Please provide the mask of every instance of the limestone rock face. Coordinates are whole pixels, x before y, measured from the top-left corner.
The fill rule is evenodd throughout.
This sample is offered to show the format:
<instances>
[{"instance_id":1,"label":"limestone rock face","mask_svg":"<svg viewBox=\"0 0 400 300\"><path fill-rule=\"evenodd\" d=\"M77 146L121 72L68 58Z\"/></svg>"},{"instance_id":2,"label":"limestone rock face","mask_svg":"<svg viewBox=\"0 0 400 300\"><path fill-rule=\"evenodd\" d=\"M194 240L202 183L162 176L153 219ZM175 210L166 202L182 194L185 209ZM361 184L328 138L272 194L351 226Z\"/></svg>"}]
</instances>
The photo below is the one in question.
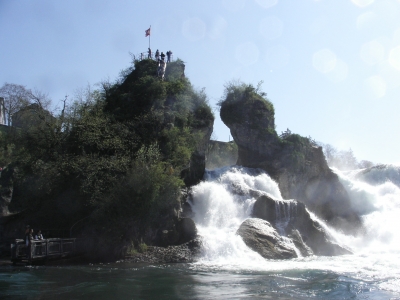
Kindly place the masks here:
<instances>
[{"instance_id":1,"label":"limestone rock face","mask_svg":"<svg viewBox=\"0 0 400 300\"><path fill-rule=\"evenodd\" d=\"M253 165L265 160L277 150L278 138L276 134L270 134L275 132L274 112L273 107L261 99L252 101L248 101L243 97L235 101L224 102L221 106L220 114L223 122L230 128L231 134L238 146L238 152L239 156L237 164L251 167Z\"/></svg>"},{"instance_id":2,"label":"limestone rock face","mask_svg":"<svg viewBox=\"0 0 400 300\"><path fill-rule=\"evenodd\" d=\"M265 195L258 198L255 203L253 209L252 217L263 219L268 221L276 228L281 228L287 232L288 237L290 237L303 256L307 256L312 254L319 255L325 255L330 256L337 255L350 254L350 251L330 241L326 232L316 221L312 220L310 215L306 209L303 203L296 201L277 201Z\"/></svg>"},{"instance_id":3,"label":"limestone rock face","mask_svg":"<svg viewBox=\"0 0 400 300\"><path fill-rule=\"evenodd\" d=\"M244 221L241 225L237 231L237 234L241 236L246 245L254 251L258 253L263 257L269 259L286 259L293 258L297 257L295 250L287 244L284 240L271 225L268 221L263 220L256 218L252 218Z\"/></svg>"},{"instance_id":4,"label":"limestone rock face","mask_svg":"<svg viewBox=\"0 0 400 300\"><path fill-rule=\"evenodd\" d=\"M288 236L290 238L291 238L293 242L296 247L300 252L303 257L305 257L313 255L313 253L312 249L308 246L307 246L302 237L299 231L295 229L294 228Z\"/></svg>"},{"instance_id":5,"label":"limestone rock face","mask_svg":"<svg viewBox=\"0 0 400 300\"><path fill-rule=\"evenodd\" d=\"M361 225L360 219L351 206L348 195L337 176L328 166L321 148L312 144L309 139L291 133L279 138L275 130L273 105L261 97L249 96L244 92L239 96L235 95L235 101L228 100L221 103L221 108L220 112L222 121L229 127L232 135L238 147L238 165L253 168L260 168L266 171L278 184L284 199L296 199L306 204L308 208L314 212L321 218L333 225L349 232L357 230ZM250 97L251 101L245 98Z\"/></svg>"}]
</instances>

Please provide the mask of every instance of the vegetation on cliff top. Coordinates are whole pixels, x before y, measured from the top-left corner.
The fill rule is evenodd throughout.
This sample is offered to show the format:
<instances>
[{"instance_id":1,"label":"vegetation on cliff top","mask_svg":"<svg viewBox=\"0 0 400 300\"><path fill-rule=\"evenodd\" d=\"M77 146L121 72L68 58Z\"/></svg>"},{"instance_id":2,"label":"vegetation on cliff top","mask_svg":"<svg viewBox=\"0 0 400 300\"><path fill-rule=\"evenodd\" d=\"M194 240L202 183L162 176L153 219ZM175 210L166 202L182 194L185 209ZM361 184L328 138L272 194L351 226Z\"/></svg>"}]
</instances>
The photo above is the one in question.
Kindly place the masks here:
<instances>
[{"instance_id":1,"label":"vegetation on cliff top","mask_svg":"<svg viewBox=\"0 0 400 300\"><path fill-rule=\"evenodd\" d=\"M274 109L273 105L266 97L266 93L261 91L261 81L256 88L253 85L235 81L233 81L226 84L223 97L218 103L221 109L220 108L221 119L228 125L236 122L241 123L245 121L246 114L243 114L243 108L252 107L252 116L256 119L263 117L267 113L274 119Z\"/></svg>"},{"instance_id":2,"label":"vegetation on cliff top","mask_svg":"<svg viewBox=\"0 0 400 300\"><path fill-rule=\"evenodd\" d=\"M201 128L212 127L214 118L204 90L197 91L183 74L182 61L178 60L168 64L164 82L156 76L157 63L146 59L141 61L135 60L132 66L121 73L121 77L115 83L103 82L100 90L93 91L87 88L80 100L70 104L65 101L61 114L51 121L43 117L45 109L36 112L39 122L29 128L19 129L11 127L0 136L2 144L2 158L9 163L8 169L14 171L14 194L9 209L15 212L24 211L33 226L68 228L73 224L83 218L92 223L101 235L122 225L126 221L134 219L137 226L151 226L158 222L158 217L176 208L180 190L184 185L180 172L188 167L191 157L204 137ZM107 236L113 240L126 238L126 230L120 234ZM135 238L141 238L139 233Z\"/></svg>"}]
</instances>

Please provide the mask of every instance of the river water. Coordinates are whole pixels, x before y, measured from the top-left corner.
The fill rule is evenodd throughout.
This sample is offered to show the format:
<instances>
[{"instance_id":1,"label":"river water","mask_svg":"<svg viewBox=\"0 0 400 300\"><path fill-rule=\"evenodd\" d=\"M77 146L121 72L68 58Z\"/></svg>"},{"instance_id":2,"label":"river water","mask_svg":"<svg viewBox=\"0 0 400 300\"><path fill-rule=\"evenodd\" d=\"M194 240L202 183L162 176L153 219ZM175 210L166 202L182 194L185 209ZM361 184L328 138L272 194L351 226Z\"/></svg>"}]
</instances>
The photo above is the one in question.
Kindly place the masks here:
<instances>
[{"instance_id":1,"label":"river water","mask_svg":"<svg viewBox=\"0 0 400 300\"><path fill-rule=\"evenodd\" d=\"M267 194L277 200L283 201L277 184L261 171L235 167L226 168L208 172L205 180L193 189L192 208L195 214L194 218L200 234L204 237L205 243L202 255L196 263L155 265L118 262L107 264L68 266L4 266L0 267L0 299L11 299L400 299L400 233L398 229L400 224L400 172L398 167L387 166L362 175L362 171L355 171L344 174L337 172L342 182L348 191L353 203L363 220L366 229L363 235L355 237L336 232L320 221L335 241L351 249L355 254L333 257L300 257L286 261L266 260L246 247L241 239L235 233L241 222L249 217L255 200L250 195L250 189Z\"/></svg>"}]
</instances>

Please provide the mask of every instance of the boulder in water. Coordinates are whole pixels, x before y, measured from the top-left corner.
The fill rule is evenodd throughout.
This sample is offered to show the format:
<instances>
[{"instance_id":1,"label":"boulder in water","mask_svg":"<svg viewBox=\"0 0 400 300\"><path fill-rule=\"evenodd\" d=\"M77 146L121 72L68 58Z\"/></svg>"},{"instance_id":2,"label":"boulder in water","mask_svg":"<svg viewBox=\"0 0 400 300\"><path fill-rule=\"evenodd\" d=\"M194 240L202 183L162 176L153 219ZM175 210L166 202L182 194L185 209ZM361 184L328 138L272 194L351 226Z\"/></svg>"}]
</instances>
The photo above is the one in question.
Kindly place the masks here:
<instances>
[{"instance_id":1,"label":"boulder in water","mask_svg":"<svg viewBox=\"0 0 400 300\"><path fill-rule=\"evenodd\" d=\"M298 257L293 247L287 244L285 240L281 237L268 221L256 218L251 218L246 220L242 223L236 233L241 236L246 245L254 251L258 253L263 257L269 259L288 259Z\"/></svg>"}]
</instances>

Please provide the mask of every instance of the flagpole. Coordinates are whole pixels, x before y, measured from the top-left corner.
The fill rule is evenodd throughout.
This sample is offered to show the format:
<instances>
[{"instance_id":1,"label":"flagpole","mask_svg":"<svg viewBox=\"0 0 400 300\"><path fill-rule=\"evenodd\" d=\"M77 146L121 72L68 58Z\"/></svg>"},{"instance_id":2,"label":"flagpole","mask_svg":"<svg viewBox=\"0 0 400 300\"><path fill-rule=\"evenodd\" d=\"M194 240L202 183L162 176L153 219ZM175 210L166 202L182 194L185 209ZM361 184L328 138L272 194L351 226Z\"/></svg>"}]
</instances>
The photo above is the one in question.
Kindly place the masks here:
<instances>
[{"instance_id":1,"label":"flagpole","mask_svg":"<svg viewBox=\"0 0 400 300\"><path fill-rule=\"evenodd\" d=\"M150 26L149 29L150 27L149 41L149 49L151 49L150 43L151 31L151 24Z\"/></svg>"}]
</instances>

